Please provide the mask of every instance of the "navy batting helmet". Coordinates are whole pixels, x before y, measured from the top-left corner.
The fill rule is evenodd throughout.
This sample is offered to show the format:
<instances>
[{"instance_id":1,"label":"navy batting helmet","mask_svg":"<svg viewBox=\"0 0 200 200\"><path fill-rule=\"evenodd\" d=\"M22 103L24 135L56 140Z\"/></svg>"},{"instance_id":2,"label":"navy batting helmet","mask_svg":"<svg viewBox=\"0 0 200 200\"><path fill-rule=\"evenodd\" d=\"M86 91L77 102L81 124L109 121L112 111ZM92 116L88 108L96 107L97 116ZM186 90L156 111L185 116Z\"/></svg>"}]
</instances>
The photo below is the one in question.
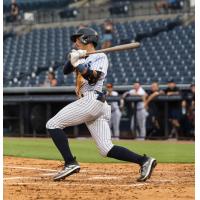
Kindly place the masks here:
<instances>
[{"instance_id":1,"label":"navy batting helmet","mask_svg":"<svg viewBox=\"0 0 200 200\"><path fill-rule=\"evenodd\" d=\"M98 34L94 29L90 28L83 28L79 29L76 33L71 36L71 41L75 42L77 40L75 39L79 37L80 41L84 44L86 44L93 43L96 48L98 41Z\"/></svg>"}]
</instances>

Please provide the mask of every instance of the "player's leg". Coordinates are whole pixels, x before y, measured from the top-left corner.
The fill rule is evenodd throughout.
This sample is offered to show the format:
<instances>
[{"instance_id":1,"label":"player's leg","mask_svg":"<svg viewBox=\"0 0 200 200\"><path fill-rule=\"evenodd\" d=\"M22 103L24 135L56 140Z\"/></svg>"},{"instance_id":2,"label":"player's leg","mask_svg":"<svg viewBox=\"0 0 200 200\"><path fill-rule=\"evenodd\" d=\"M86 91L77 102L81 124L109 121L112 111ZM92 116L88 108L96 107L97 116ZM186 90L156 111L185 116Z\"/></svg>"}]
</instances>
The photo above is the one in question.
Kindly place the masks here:
<instances>
[{"instance_id":1,"label":"player's leg","mask_svg":"<svg viewBox=\"0 0 200 200\"><path fill-rule=\"evenodd\" d=\"M120 160L125 161L136 163L140 165L141 167L141 175L138 181L144 181L149 178L150 178L152 171L156 164L156 160L152 158L144 156L139 155L123 147L115 145L112 144L111 138L111 134L108 122L109 118L109 108L106 113L102 116L97 119L97 120L86 123L87 126L92 136L95 141L101 155Z\"/></svg>"},{"instance_id":2,"label":"player's leg","mask_svg":"<svg viewBox=\"0 0 200 200\"><path fill-rule=\"evenodd\" d=\"M135 125L134 113L131 118L130 127L130 128L133 133Z\"/></svg>"},{"instance_id":3,"label":"player's leg","mask_svg":"<svg viewBox=\"0 0 200 200\"><path fill-rule=\"evenodd\" d=\"M134 137L134 138L138 138L139 137L138 124L137 115L138 117L138 110L136 113L136 117L134 112L131 118L131 130Z\"/></svg>"},{"instance_id":4,"label":"player's leg","mask_svg":"<svg viewBox=\"0 0 200 200\"><path fill-rule=\"evenodd\" d=\"M142 156L136 154L123 147L117 146L112 144L111 138L111 134L109 126L107 121L101 117L100 118L94 121L86 123L87 126L96 144L99 151L102 156L106 156L114 158L120 160L127 161L139 164L140 165L142 165L145 160L146 159Z\"/></svg>"},{"instance_id":5,"label":"player's leg","mask_svg":"<svg viewBox=\"0 0 200 200\"><path fill-rule=\"evenodd\" d=\"M91 121L91 119L95 119L102 115L104 111L103 109L104 109L103 103L93 98L88 95L74 102L69 104L63 108L53 117L47 122L46 127L49 129L58 129L56 128L62 129L66 127L77 125L83 123L87 121Z\"/></svg>"},{"instance_id":6,"label":"player's leg","mask_svg":"<svg viewBox=\"0 0 200 200\"><path fill-rule=\"evenodd\" d=\"M137 112L137 122L139 127L140 137L145 139L146 135L146 121L147 113L145 109L143 109Z\"/></svg>"},{"instance_id":7,"label":"player's leg","mask_svg":"<svg viewBox=\"0 0 200 200\"><path fill-rule=\"evenodd\" d=\"M114 131L112 131L113 129L113 122L114 120L112 115L111 113L111 118L108 123L109 123L109 125L111 132L111 136L114 136Z\"/></svg>"},{"instance_id":8,"label":"player's leg","mask_svg":"<svg viewBox=\"0 0 200 200\"><path fill-rule=\"evenodd\" d=\"M58 180L70 175L76 171L78 171L80 168L70 150L68 140L66 135L63 130L63 128L80 124L92 118L95 118L102 114L102 102L101 104L92 100L88 97L86 97L78 100L66 106L62 109L52 118L47 122L46 126L50 135L51 136L54 143L58 149L62 156L65 162L65 168L59 173L54 177L54 180Z\"/></svg>"},{"instance_id":9,"label":"player's leg","mask_svg":"<svg viewBox=\"0 0 200 200\"><path fill-rule=\"evenodd\" d=\"M114 115L113 119L114 117L113 124L113 128L114 136L118 138L119 138L120 134L119 126L120 127L121 112L117 109L113 114Z\"/></svg>"}]
</instances>

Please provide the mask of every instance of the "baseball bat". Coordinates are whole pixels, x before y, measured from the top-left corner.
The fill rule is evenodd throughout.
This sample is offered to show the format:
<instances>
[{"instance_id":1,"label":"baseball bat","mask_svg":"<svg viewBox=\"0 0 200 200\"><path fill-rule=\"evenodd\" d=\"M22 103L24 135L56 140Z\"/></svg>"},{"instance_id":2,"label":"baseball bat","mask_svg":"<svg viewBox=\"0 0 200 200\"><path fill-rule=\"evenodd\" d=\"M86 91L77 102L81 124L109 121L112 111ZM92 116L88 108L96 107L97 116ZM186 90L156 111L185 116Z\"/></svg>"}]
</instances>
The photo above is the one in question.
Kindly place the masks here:
<instances>
[{"instance_id":1,"label":"baseball bat","mask_svg":"<svg viewBox=\"0 0 200 200\"><path fill-rule=\"evenodd\" d=\"M140 43L136 42L131 43L127 44L119 45L112 47L107 48L98 50L92 52L88 52L87 55L98 53L106 53L110 52L119 51L131 49L134 49L140 47Z\"/></svg>"}]
</instances>

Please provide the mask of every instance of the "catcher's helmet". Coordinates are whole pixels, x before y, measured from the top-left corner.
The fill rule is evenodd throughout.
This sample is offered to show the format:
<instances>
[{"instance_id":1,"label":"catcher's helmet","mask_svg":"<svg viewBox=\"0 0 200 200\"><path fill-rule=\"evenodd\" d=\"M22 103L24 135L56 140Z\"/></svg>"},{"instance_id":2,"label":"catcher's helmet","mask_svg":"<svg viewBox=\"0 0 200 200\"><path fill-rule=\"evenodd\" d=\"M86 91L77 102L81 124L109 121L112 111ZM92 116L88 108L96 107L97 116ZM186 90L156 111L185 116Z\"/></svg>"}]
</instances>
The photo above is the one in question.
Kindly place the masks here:
<instances>
[{"instance_id":1,"label":"catcher's helmet","mask_svg":"<svg viewBox=\"0 0 200 200\"><path fill-rule=\"evenodd\" d=\"M77 37L79 37L80 41L84 44L86 44L93 43L96 48L98 41L98 34L94 29L90 28L82 28L80 29L76 32L76 33L71 36L71 41L75 42Z\"/></svg>"}]
</instances>

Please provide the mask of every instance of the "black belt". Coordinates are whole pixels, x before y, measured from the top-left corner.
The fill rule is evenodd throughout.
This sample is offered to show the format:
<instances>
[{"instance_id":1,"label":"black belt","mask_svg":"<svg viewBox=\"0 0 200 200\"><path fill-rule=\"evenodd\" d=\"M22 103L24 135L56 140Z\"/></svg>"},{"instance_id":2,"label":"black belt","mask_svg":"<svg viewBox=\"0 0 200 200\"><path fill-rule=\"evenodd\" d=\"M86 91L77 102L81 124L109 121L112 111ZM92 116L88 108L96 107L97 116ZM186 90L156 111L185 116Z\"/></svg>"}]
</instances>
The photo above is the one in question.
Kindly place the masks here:
<instances>
[{"instance_id":1,"label":"black belt","mask_svg":"<svg viewBox=\"0 0 200 200\"><path fill-rule=\"evenodd\" d=\"M136 109L136 111L140 111L146 108L138 108L140 109Z\"/></svg>"},{"instance_id":2,"label":"black belt","mask_svg":"<svg viewBox=\"0 0 200 200\"><path fill-rule=\"evenodd\" d=\"M106 100L106 93L104 92L94 91L98 94L97 99L98 100L104 103Z\"/></svg>"},{"instance_id":3,"label":"black belt","mask_svg":"<svg viewBox=\"0 0 200 200\"><path fill-rule=\"evenodd\" d=\"M104 92L100 92L96 90L93 91L95 92L93 93L98 94L97 99L98 100L104 103L106 99L106 94ZM81 97L84 97L84 94L81 94Z\"/></svg>"}]
</instances>

